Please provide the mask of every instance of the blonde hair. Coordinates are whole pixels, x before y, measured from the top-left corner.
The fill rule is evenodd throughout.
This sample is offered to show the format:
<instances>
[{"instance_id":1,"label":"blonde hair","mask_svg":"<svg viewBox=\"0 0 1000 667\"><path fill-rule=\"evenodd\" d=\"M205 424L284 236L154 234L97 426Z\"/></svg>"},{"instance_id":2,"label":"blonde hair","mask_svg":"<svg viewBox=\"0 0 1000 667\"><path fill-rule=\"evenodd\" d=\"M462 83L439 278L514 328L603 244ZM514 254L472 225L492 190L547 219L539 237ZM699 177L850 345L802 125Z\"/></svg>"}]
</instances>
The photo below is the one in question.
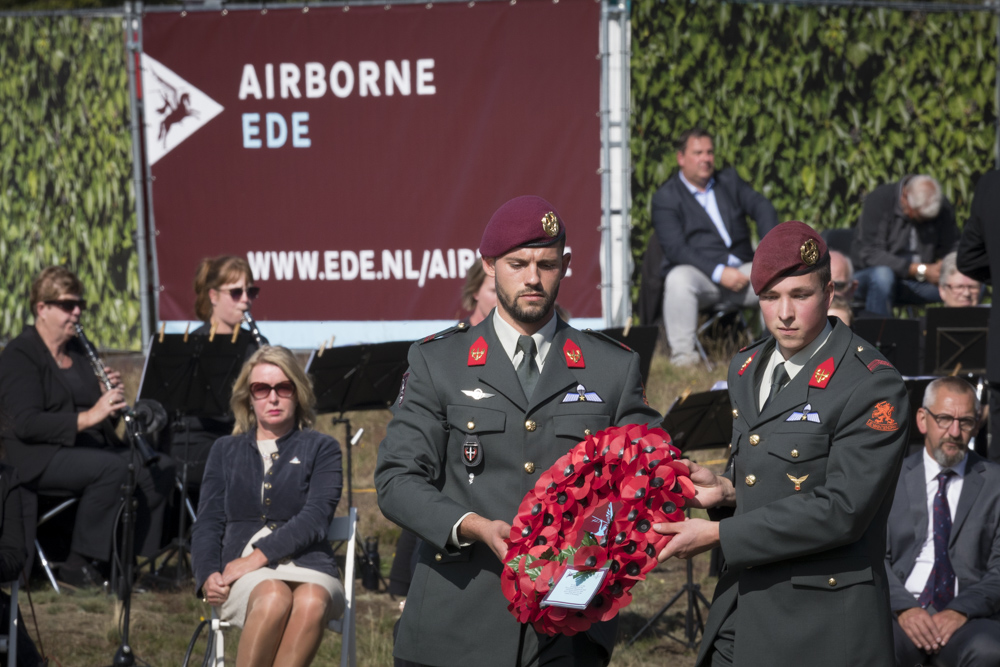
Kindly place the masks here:
<instances>
[{"instance_id":1,"label":"blonde hair","mask_svg":"<svg viewBox=\"0 0 1000 667\"><path fill-rule=\"evenodd\" d=\"M486 278L481 259L477 259L473 265L469 268L463 288L462 295L462 306L465 311L471 312L475 310L477 306L477 301L476 297Z\"/></svg>"},{"instance_id":2,"label":"blonde hair","mask_svg":"<svg viewBox=\"0 0 1000 667\"><path fill-rule=\"evenodd\" d=\"M256 417L251 407L250 388L250 375L255 366L262 364L270 364L279 368L294 385L296 398L295 421L299 428L310 427L315 421L314 407L315 399L311 381L291 351L284 347L265 345L252 354L244 364L234 384L230 405L234 414L236 422L233 431L233 436L256 430Z\"/></svg>"},{"instance_id":3,"label":"blonde hair","mask_svg":"<svg viewBox=\"0 0 1000 667\"><path fill-rule=\"evenodd\" d=\"M213 309L209 293L211 289L217 289L223 285L238 281L241 277L245 277L247 286L253 285L253 278L249 263L243 258L231 255L224 255L214 258L204 258L199 265L194 282L194 290L196 294L195 310L197 318L207 323L211 320Z\"/></svg>"},{"instance_id":4,"label":"blonde hair","mask_svg":"<svg viewBox=\"0 0 1000 667\"><path fill-rule=\"evenodd\" d=\"M30 307L33 314L37 316L36 307L39 302L54 300L64 295L70 294L83 298L83 285L77 276L65 266L56 265L45 268L33 280L30 290Z\"/></svg>"}]
</instances>

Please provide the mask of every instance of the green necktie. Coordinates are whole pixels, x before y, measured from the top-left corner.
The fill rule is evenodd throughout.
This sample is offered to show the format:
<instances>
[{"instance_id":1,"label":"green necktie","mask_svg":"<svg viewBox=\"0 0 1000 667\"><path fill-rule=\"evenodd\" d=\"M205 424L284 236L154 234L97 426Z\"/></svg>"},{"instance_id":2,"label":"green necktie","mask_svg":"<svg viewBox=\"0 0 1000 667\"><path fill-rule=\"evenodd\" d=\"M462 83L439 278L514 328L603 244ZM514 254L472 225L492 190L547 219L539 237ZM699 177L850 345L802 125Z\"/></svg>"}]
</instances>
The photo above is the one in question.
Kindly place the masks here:
<instances>
[{"instance_id":1,"label":"green necktie","mask_svg":"<svg viewBox=\"0 0 1000 667\"><path fill-rule=\"evenodd\" d=\"M539 377L539 371L534 358L536 350L535 342L531 336L524 335L520 335L517 344L517 350L523 353L522 361L517 370L518 377L526 398L530 399Z\"/></svg>"},{"instance_id":2,"label":"green necktie","mask_svg":"<svg viewBox=\"0 0 1000 667\"><path fill-rule=\"evenodd\" d=\"M788 382L789 377L783 363L778 365L774 368L770 390L769 394L764 403L760 413L763 413L783 386Z\"/></svg>"}]
</instances>

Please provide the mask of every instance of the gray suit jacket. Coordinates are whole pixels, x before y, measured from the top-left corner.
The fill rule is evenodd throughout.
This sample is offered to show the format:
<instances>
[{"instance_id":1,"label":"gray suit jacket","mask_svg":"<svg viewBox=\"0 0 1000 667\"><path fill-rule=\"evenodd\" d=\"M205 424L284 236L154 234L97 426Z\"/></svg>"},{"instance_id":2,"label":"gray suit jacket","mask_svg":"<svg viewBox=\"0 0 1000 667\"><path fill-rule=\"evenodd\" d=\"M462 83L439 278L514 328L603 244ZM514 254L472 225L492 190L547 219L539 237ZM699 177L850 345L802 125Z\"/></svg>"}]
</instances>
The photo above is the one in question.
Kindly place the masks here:
<instances>
[{"instance_id":1,"label":"gray suit jacket","mask_svg":"<svg viewBox=\"0 0 1000 667\"><path fill-rule=\"evenodd\" d=\"M988 461L969 451L964 482L952 527L948 551L959 585L959 592L947 608L956 610L971 618L993 618L1000 621L1000 465ZM886 566L890 587L892 609L896 612L918 606L917 599L905 587L905 581L911 573L927 534L927 502L923 450L905 458L897 486L888 524Z\"/></svg>"},{"instance_id":2,"label":"gray suit jacket","mask_svg":"<svg viewBox=\"0 0 1000 667\"><path fill-rule=\"evenodd\" d=\"M509 667L515 664L520 629L501 590L499 575L502 565L487 545L478 542L460 549L447 544L452 528L467 511L492 520L513 521L523 497L558 458L584 438L587 430L595 433L612 425L658 421L660 416L645 403L640 377L638 355L600 337L581 332L560 321L531 400L526 400L514 369L495 334L492 315L475 327L457 327L410 347L409 367L379 454L375 480L380 508L389 519L417 534L424 540L397 635L395 656L421 664L462 667ZM614 640L613 628L598 624L590 634L610 655ZM483 458L472 468L463 460L463 444L477 437ZM581 385L600 396L601 402L563 401ZM584 367L569 367L564 349L567 339L579 347ZM526 660L536 652L536 632L528 631L523 654ZM480 336L487 345L486 355L475 361L471 352ZM478 399L463 392L481 389Z\"/></svg>"},{"instance_id":3,"label":"gray suit jacket","mask_svg":"<svg viewBox=\"0 0 1000 667\"><path fill-rule=\"evenodd\" d=\"M727 617L736 614L735 664L741 667L808 664L812 667L884 667L893 663L892 627L884 562L885 527L897 474L904 454L909 418L905 387L898 372L870 345L838 320L828 341L761 413L756 398L762 370L775 343L770 337L738 353L730 366L729 389L734 409L732 464L727 473L736 489L736 513L719 524L721 548L729 568L719 580L697 664L705 666L708 652Z\"/></svg>"}]
</instances>

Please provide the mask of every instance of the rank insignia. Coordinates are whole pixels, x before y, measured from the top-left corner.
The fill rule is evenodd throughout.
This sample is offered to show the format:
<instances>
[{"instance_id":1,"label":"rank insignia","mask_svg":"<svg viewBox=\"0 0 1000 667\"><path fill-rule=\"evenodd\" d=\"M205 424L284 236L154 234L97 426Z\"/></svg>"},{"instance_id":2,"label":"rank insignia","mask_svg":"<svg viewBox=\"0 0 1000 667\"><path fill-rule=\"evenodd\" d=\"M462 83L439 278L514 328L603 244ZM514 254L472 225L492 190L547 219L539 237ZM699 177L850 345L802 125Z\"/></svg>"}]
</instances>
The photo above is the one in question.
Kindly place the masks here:
<instances>
[{"instance_id":1,"label":"rank insignia","mask_svg":"<svg viewBox=\"0 0 1000 667\"><path fill-rule=\"evenodd\" d=\"M807 386L823 389L826 388L831 378L835 371L834 357L830 357L816 368Z\"/></svg>"},{"instance_id":2,"label":"rank insignia","mask_svg":"<svg viewBox=\"0 0 1000 667\"><path fill-rule=\"evenodd\" d=\"M565 396L562 402L564 403L575 402L589 402L602 403L603 401L599 395L595 392L589 391L582 384L578 384L574 392L568 392Z\"/></svg>"},{"instance_id":3,"label":"rank insignia","mask_svg":"<svg viewBox=\"0 0 1000 667\"><path fill-rule=\"evenodd\" d=\"M812 266L816 264L819 259L819 250L818 245L814 239L808 239L800 246L800 259L808 266Z\"/></svg>"},{"instance_id":4,"label":"rank insignia","mask_svg":"<svg viewBox=\"0 0 1000 667\"><path fill-rule=\"evenodd\" d=\"M476 389L472 390L461 390L463 394L477 401L486 398L490 398L495 396L495 394L491 393L484 392L482 389L477 387Z\"/></svg>"},{"instance_id":5,"label":"rank insignia","mask_svg":"<svg viewBox=\"0 0 1000 667\"><path fill-rule=\"evenodd\" d=\"M488 346L484 338L481 335L470 348L468 358L468 366L480 366L485 365L487 356Z\"/></svg>"},{"instance_id":6,"label":"rank insignia","mask_svg":"<svg viewBox=\"0 0 1000 667\"><path fill-rule=\"evenodd\" d=\"M795 487L795 491L801 491L801 484L806 481L809 475L808 474L801 477L795 477L791 474L787 474L787 477L794 483Z\"/></svg>"},{"instance_id":7,"label":"rank insignia","mask_svg":"<svg viewBox=\"0 0 1000 667\"><path fill-rule=\"evenodd\" d=\"M799 411L793 411L789 417L784 421L789 422L806 421L816 423L821 423L818 413L813 412L811 408L811 404L807 404Z\"/></svg>"},{"instance_id":8,"label":"rank insignia","mask_svg":"<svg viewBox=\"0 0 1000 667\"><path fill-rule=\"evenodd\" d=\"M756 349L750 356L750 357L746 359L738 371L738 376L742 376L744 372L750 364L757 353Z\"/></svg>"},{"instance_id":9,"label":"rank insignia","mask_svg":"<svg viewBox=\"0 0 1000 667\"><path fill-rule=\"evenodd\" d=\"M568 338L563 347L564 354L568 367L573 368L585 368L585 362L581 350L577 344Z\"/></svg>"},{"instance_id":10,"label":"rank insignia","mask_svg":"<svg viewBox=\"0 0 1000 667\"><path fill-rule=\"evenodd\" d=\"M881 431L898 431L899 425L892 417L895 408L887 401L881 401L874 407L871 417L866 423L870 428Z\"/></svg>"},{"instance_id":11,"label":"rank insignia","mask_svg":"<svg viewBox=\"0 0 1000 667\"><path fill-rule=\"evenodd\" d=\"M462 454L464 463L468 467L474 467L482 463L483 455L481 444L477 436L473 435L469 435L462 446Z\"/></svg>"},{"instance_id":12,"label":"rank insignia","mask_svg":"<svg viewBox=\"0 0 1000 667\"><path fill-rule=\"evenodd\" d=\"M559 222L557 217L554 212L550 211L543 216L541 221L543 230L548 237L553 238L557 236L559 232Z\"/></svg>"}]
</instances>

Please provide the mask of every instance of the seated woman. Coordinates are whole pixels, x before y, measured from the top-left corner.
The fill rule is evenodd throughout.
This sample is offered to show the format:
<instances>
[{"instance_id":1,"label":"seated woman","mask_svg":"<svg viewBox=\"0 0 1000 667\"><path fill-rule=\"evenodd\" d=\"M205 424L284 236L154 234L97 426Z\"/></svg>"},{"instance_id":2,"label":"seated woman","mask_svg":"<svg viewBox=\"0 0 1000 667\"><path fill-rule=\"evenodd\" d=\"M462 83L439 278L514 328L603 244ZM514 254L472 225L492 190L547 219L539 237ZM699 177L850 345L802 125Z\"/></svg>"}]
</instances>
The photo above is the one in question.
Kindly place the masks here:
<instances>
[{"instance_id":1,"label":"seated woman","mask_svg":"<svg viewBox=\"0 0 1000 667\"><path fill-rule=\"evenodd\" d=\"M59 571L59 578L72 585L86 587L101 584L104 575L99 571L110 558L114 526L131 451L114 432L119 411L126 406L119 372L104 368L115 388L108 391L96 376L74 329L86 307L82 283L70 270L60 265L44 269L34 280L29 294L34 321L0 353L0 402L11 423L2 432L7 461L16 468L23 484L31 491L69 493L79 498L69 557ZM140 555L151 556L157 551L161 535L165 495L170 491L174 476L173 463L164 458L146 468L138 458L135 462L138 508L136 543Z\"/></svg>"},{"instance_id":2,"label":"seated woman","mask_svg":"<svg viewBox=\"0 0 1000 667\"><path fill-rule=\"evenodd\" d=\"M205 323L193 331L192 335L209 335L214 331L216 336L229 338L235 330L241 329L240 336L250 336L249 332L241 328L246 313L259 292L259 288L253 285L252 273L246 260L231 254L203 259L199 265L194 282L196 316ZM232 433L234 423L233 414L227 414L184 418L174 422L171 428L170 456L180 464L187 463L187 480L189 489L194 491L200 486L207 457L213 443L219 438ZM251 338L248 350L250 354L258 348L257 340Z\"/></svg>"},{"instance_id":3,"label":"seated woman","mask_svg":"<svg viewBox=\"0 0 1000 667\"><path fill-rule=\"evenodd\" d=\"M222 437L212 447L206 467L192 540L193 567L199 592L218 610L221 618L243 628L236 665L310 665L320 644L327 621L342 614L346 600L326 534L342 491L341 449L336 440L308 428L314 419L312 384L290 351L282 347L263 347L248 359L235 383L231 405L237 422L232 436Z\"/></svg>"},{"instance_id":4,"label":"seated woman","mask_svg":"<svg viewBox=\"0 0 1000 667\"><path fill-rule=\"evenodd\" d=\"M471 326L478 324L486 318L496 305L497 301L494 279L487 280L481 259L477 259L475 263L468 270L462 292L462 308L470 314L462 321Z\"/></svg>"}]
</instances>

